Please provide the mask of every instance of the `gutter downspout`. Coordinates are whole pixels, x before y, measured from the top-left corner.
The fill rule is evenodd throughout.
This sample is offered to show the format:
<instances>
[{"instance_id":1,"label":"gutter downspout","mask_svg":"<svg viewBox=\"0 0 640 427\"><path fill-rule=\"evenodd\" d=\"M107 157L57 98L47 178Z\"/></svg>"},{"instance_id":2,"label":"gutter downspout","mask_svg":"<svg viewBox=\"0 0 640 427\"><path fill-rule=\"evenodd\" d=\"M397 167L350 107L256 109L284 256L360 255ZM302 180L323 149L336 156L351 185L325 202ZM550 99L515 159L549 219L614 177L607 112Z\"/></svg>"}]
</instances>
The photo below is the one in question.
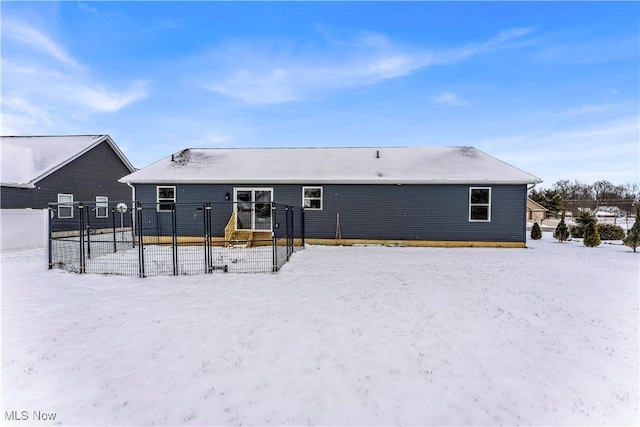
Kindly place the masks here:
<instances>
[{"instance_id":1,"label":"gutter downspout","mask_svg":"<svg viewBox=\"0 0 640 427\"><path fill-rule=\"evenodd\" d=\"M132 202L135 202L135 187L129 182L125 182L132 190Z\"/></svg>"},{"instance_id":2,"label":"gutter downspout","mask_svg":"<svg viewBox=\"0 0 640 427\"><path fill-rule=\"evenodd\" d=\"M131 226L132 236L131 236L135 248L135 244L136 226L136 212L135 207L136 209L135 196L135 188L129 181L125 182L132 190L132 202L131 209L132 217L131 215L132 224L131 222L132 228ZM141 245L139 250L143 250ZM142 242L141 240L141 244L142 246Z\"/></svg>"}]
</instances>

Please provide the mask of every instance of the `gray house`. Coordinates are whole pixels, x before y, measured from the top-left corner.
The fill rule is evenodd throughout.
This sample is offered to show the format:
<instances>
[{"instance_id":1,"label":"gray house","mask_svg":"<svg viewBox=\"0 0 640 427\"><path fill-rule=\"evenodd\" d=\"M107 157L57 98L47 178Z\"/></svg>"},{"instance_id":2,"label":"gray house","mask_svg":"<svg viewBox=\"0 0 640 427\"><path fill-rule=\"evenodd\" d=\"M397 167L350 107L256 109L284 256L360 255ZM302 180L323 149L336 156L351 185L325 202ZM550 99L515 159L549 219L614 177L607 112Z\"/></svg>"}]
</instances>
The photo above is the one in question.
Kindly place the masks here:
<instances>
[{"instance_id":1,"label":"gray house","mask_svg":"<svg viewBox=\"0 0 640 427\"><path fill-rule=\"evenodd\" d=\"M62 205L58 209L61 217L73 215L73 209L65 207L79 201L96 203L96 206L107 206L110 201L130 200L131 190L127 185L117 181L121 177L136 170L108 135L74 135L72 136L4 136L0 138L1 155L1 192L0 197L2 209L16 209L27 208L42 209L47 208L49 203L58 203ZM106 214L105 208L96 210L96 215Z\"/></svg>"},{"instance_id":2,"label":"gray house","mask_svg":"<svg viewBox=\"0 0 640 427\"><path fill-rule=\"evenodd\" d=\"M378 148L279 148L257 149L186 149L119 179L134 188L133 200L155 204L155 221L161 221L169 212L173 203L229 202L224 213L236 229L251 232L276 232L268 206L273 202L304 207L304 218L296 220L296 227L304 227L306 242L322 244L386 243L421 246L502 246L523 247L526 241L526 207L528 187L542 181L538 178L472 147L382 147Z\"/></svg>"}]
</instances>

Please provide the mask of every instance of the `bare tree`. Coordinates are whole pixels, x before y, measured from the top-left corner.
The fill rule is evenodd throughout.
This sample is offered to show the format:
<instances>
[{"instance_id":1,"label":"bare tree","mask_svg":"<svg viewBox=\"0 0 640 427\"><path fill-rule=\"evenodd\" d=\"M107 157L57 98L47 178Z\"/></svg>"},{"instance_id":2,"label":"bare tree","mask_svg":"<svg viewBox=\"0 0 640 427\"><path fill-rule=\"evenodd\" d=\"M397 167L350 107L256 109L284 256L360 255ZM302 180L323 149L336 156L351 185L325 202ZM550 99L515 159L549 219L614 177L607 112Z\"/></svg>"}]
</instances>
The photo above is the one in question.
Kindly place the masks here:
<instances>
[{"instance_id":1,"label":"bare tree","mask_svg":"<svg viewBox=\"0 0 640 427\"><path fill-rule=\"evenodd\" d=\"M577 180L571 182L568 180L559 180L554 184L554 188L563 201L563 205L566 210L571 211L573 215L578 215L579 211L584 210L589 210L593 211L597 206L591 186Z\"/></svg>"}]
</instances>

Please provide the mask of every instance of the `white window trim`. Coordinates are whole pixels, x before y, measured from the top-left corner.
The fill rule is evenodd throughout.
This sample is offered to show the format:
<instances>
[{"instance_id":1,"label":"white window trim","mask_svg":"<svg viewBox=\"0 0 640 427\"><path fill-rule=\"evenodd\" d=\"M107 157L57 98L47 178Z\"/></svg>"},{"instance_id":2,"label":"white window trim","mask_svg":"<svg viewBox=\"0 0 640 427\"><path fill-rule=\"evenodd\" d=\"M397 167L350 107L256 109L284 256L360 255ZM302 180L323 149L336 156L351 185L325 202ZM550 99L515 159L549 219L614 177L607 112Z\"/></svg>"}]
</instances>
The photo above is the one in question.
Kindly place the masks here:
<instances>
[{"instance_id":1,"label":"white window trim","mask_svg":"<svg viewBox=\"0 0 640 427\"><path fill-rule=\"evenodd\" d=\"M323 208L323 187L321 186L303 186L302 189L302 206L303 206L305 210L322 210ZM319 196L320 203L320 207L318 208L305 207L305 200L316 200L319 198L311 197L305 197L305 189L320 189L320 198Z\"/></svg>"},{"instance_id":2,"label":"white window trim","mask_svg":"<svg viewBox=\"0 0 640 427\"><path fill-rule=\"evenodd\" d=\"M469 222L491 222L491 214L492 208L491 210L492 200L492 187L469 187L469 209L468 214ZM489 203L471 203L473 189L474 190L489 190ZM488 212L487 219L471 219L471 212L473 206L484 206L488 207Z\"/></svg>"},{"instance_id":3,"label":"white window trim","mask_svg":"<svg viewBox=\"0 0 640 427\"><path fill-rule=\"evenodd\" d=\"M72 219L73 217L73 196L74 195L70 194L61 193L57 195L58 201L58 208L57 215L58 213L58 218L63 219ZM65 215L61 215L60 207L65 208L70 208L71 213L69 216ZM70 199L70 201L61 201L61 196L63 197L67 195Z\"/></svg>"},{"instance_id":4,"label":"white window trim","mask_svg":"<svg viewBox=\"0 0 640 427\"><path fill-rule=\"evenodd\" d=\"M96 196L96 211L95 209L96 218L108 218L108 197L104 196ZM104 215L100 215L100 209L104 209L105 214Z\"/></svg>"},{"instance_id":5,"label":"white window trim","mask_svg":"<svg viewBox=\"0 0 640 427\"><path fill-rule=\"evenodd\" d=\"M237 203L237 193L240 191L252 191L252 203L254 203L253 196L255 193L255 191L270 191L271 193L271 203L275 202L274 201L274 191L272 187L236 187L238 188L234 188L234 197L233 201Z\"/></svg>"},{"instance_id":6,"label":"white window trim","mask_svg":"<svg viewBox=\"0 0 640 427\"><path fill-rule=\"evenodd\" d=\"M162 203L176 203L176 187L174 186L157 186L156 189L156 197L157 203L156 207L158 212L171 212L171 210L161 209L160 208ZM160 191L160 189L166 189L164 188L169 188L173 189L173 197L172 199L164 198L160 199L159 195Z\"/></svg>"},{"instance_id":7,"label":"white window trim","mask_svg":"<svg viewBox=\"0 0 640 427\"><path fill-rule=\"evenodd\" d=\"M250 191L252 195L251 198L251 204L252 208L251 215L251 231L256 231L273 232L271 223L269 229L255 229L255 218L253 210L255 207L255 192L260 191L269 191L271 194L271 200L270 202L273 209L274 197L274 189L267 187L238 187L234 189L233 201L234 205L233 209L236 216L236 222L235 226L236 230L238 226L238 215L237 211L238 207L237 193L241 191ZM273 212L270 214L273 215Z\"/></svg>"}]
</instances>

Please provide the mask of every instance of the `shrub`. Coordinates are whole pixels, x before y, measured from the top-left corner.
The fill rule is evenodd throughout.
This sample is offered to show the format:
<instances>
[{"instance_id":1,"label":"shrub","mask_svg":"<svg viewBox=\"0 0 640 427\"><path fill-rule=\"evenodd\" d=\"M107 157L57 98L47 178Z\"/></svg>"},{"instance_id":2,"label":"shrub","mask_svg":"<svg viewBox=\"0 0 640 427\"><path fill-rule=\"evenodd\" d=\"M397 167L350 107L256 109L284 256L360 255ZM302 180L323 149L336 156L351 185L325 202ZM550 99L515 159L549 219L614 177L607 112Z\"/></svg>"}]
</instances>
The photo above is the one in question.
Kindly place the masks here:
<instances>
[{"instance_id":1,"label":"shrub","mask_svg":"<svg viewBox=\"0 0 640 427\"><path fill-rule=\"evenodd\" d=\"M597 247L600 243L600 237L598 231L597 219L591 212L587 211L582 211L578 217L576 218L577 226L582 226L583 234L583 242L585 246L590 247ZM573 234L573 228L572 230L572 236Z\"/></svg>"},{"instance_id":2,"label":"shrub","mask_svg":"<svg viewBox=\"0 0 640 427\"><path fill-rule=\"evenodd\" d=\"M572 238L583 238L584 234L584 226L578 225L570 225L569 227L569 231Z\"/></svg>"},{"instance_id":3,"label":"shrub","mask_svg":"<svg viewBox=\"0 0 640 427\"><path fill-rule=\"evenodd\" d=\"M537 240L541 239L542 235L541 229L537 222L533 222L535 223L533 224L530 236L532 240Z\"/></svg>"},{"instance_id":4,"label":"shrub","mask_svg":"<svg viewBox=\"0 0 640 427\"><path fill-rule=\"evenodd\" d=\"M601 240L621 240L625 238L625 233L622 227L616 225L610 224L601 224L603 223L597 225L599 235Z\"/></svg>"},{"instance_id":5,"label":"shrub","mask_svg":"<svg viewBox=\"0 0 640 427\"><path fill-rule=\"evenodd\" d=\"M623 240L623 243L627 246L633 249L634 252L636 252L636 248L640 245L640 208L638 208L636 212L635 222L631 229L628 230L626 236Z\"/></svg>"},{"instance_id":6,"label":"shrub","mask_svg":"<svg viewBox=\"0 0 640 427\"><path fill-rule=\"evenodd\" d=\"M553 237L561 242L561 243L567 240L569 237L570 232L566 225L564 220L565 218L564 212L561 217L561 219L554 231L553 236Z\"/></svg>"},{"instance_id":7,"label":"shrub","mask_svg":"<svg viewBox=\"0 0 640 427\"><path fill-rule=\"evenodd\" d=\"M584 231L584 237L583 242L585 246L590 247L595 247L600 245L601 241L598 231L597 223L593 222L586 225Z\"/></svg>"},{"instance_id":8,"label":"shrub","mask_svg":"<svg viewBox=\"0 0 640 427\"><path fill-rule=\"evenodd\" d=\"M611 224L601 224L595 224L601 240L619 240L623 239L625 235L624 230L619 226ZM573 225L569 227L572 238L583 238L585 231L585 226L577 225Z\"/></svg>"}]
</instances>

